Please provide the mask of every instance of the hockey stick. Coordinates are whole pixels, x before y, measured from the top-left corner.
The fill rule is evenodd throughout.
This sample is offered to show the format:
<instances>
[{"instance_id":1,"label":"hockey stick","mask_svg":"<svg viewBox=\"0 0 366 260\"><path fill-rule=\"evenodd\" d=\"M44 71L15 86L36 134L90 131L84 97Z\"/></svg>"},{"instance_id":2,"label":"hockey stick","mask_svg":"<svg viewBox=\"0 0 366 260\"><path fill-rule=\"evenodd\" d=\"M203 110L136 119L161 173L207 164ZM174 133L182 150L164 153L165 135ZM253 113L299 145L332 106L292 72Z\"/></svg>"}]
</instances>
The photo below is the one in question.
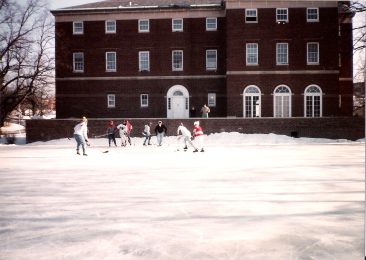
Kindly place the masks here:
<instances>
[{"instance_id":1,"label":"hockey stick","mask_svg":"<svg viewBox=\"0 0 366 260\"><path fill-rule=\"evenodd\" d=\"M107 136L107 134L102 134L104 135L97 135L93 136L93 138L97 138Z\"/></svg>"},{"instance_id":2,"label":"hockey stick","mask_svg":"<svg viewBox=\"0 0 366 260\"><path fill-rule=\"evenodd\" d=\"M108 150L102 150L98 148L96 149L102 153L107 153L110 151ZM86 144L89 148L91 146L90 142L87 142ZM71 140L71 138L69 137L66 138L69 140Z\"/></svg>"}]
</instances>

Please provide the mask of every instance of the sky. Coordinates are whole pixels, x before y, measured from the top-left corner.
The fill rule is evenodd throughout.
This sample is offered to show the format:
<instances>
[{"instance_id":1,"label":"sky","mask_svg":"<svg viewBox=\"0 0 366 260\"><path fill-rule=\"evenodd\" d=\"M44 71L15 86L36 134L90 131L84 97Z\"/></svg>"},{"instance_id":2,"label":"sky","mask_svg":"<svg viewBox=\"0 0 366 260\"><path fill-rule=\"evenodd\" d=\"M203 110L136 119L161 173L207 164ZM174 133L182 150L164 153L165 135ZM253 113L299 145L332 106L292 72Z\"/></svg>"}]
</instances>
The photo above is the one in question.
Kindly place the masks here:
<instances>
[{"instance_id":1,"label":"sky","mask_svg":"<svg viewBox=\"0 0 366 260\"><path fill-rule=\"evenodd\" d=\"M183 152L183 141L174 136L165 137L162 147L156 146L156 137L151 138L153 145L144 147L142 137L133 137L131 146L108 147L107 138L91 139L91 146L86 148L88 156L76 155L74 140L65 138L46 142L12 145L0 145L0 248L0 259L62 259L182 260L245 259L261 260L306 259L339 260L364 259L364 166L365 140L354 141L306 138L294 138L271 134L266 135L230 133L205 135L205 152L193 153L193 148Z\"/></svg>"},{"instance_id":2,"label":"sky","mask_svg":"<svg viewBox=\"0 0 366 260\"><path fill-rule=\"evenodd\" d=\"M63 0L48 0L50 4L50 8L51 10L53 9L62 8L66 7L73 6L90 3L103 1L101 0L71 0L67 1Z\"/></svg>"}]
</instances>

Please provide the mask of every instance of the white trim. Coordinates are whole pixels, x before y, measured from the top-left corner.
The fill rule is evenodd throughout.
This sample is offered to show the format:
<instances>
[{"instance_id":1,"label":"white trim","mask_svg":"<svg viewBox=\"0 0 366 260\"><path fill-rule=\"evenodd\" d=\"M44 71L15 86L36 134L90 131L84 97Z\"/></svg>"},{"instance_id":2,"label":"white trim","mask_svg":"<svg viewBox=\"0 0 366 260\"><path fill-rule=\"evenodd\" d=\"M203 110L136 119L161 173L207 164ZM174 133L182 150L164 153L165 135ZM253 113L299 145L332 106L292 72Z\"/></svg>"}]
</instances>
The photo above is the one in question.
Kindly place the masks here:
<instances>
[{"instance_id":1,"label":"white trim","mask_svg":"<svg viewBox=\"0 0 366 260\"><path fill-rule=\"evenodd\" d=\"M217 49L207 49L206 52L206 70L217 70ZM208 52L214 52L215 54L215 63L214 65L216 66L212 67L209 67L208 64L209 64L208 57Z\"/></svg>"},{"instance_id":2,"label":"white trim","mask_svg":"<svg viewBox=\"0 0 366 260\"><path fill-rule=\"evenodd\" d=\"M244 88L243 93L243 118L249 118L246 115L246 102L245 98L248 96L254 97L255 96L260 98L258 98L259 104L259 106L256 111L258 113L258 117L262 117L261 116L261 91L259 87L255 85L248 85L248 86ZM250 88L254 88L258 90L258 93L246 93L247 89L249 89ZM250 118L255 117L257 117L253 115L253 107L252 109L252 117L250 117Z\"/></svg>"},{"instance_id":3,"label":"white trim","mask_svg":"<svg viewBox=\"0 0 366 260\"><path fill-rule=\"evenodd\" d=\"M306 99L308 96L312 97L312 116L310 117L314 117L314 96L316 96L320 97L320 113L319 117L320 117L324 116L322 114L323 105L322 101L323 93L322 89L317 85L315 84L311 84L306 87L304 91L304 117L308 117L307 114L307 108ZM321 91L318 93L307 93L307 90L311 87L315 87L319 89Z\"/></svg>"},{"instance_id":4,"label":"white trim","mask_svg":"<svg viewBox=\"0 0 366 260\"><path fill-rule=\"evenodd\" d=\"M217 26L218 28L217 24L218 23L217 21L217 17L207 17L206 20L206 31L217 31ZM215 23L208 23L208 19L209 21L210 19L215 20ZM212 27L208 27L209 24L214 24L214 27L210 28Z\"/></svg>"},{"instance_id":5,"label":"white trim","mask_svg":"<svg viewBox=\"0 0 366 260\"><path fill-rule=\"evenodd\" d=\"M183 71L184 65L184 57L183 50L172 50L171 54L171 58L172 64L171 62L172 67L172 71ZM181 53L181 66L179 68L175 68L174 63L174 54L177 53Z\"/></svg>"},{"instance_id":6,"label":"white trim","mask_svg":"<svg viewBox=\"0 0 366 260\"><path fill-rule=\"evenodd\" d=\"M306 21L310 23L315 22L319 22L319 8L315 7L310 7L306 9ZM308 16L308 12L310 9L317 10L317 18L315 19L309 19Z\"/></svg>"},{"instance_id":7,"label":"white trim","mask_svg":"<svg viewBox=\"0 0 366 260\"><path fill-rule=\"evenodd\" d=\"M140 107L148 107L149 105L149 94L140 94ZM146 104L143 104L142 100L143 102L143 96L146 96Z\"/></svg>"},{"instance_id":8,"label":"white trim","mask_svg":"<svg viewBox=\"0 0 366 260\"><path fill-rule=\"evenodd\" d=\"M320 51L319 42L307 42L306 53L306 57L307 65L319 65L320 63L319 58L320 56L319 49ZM317 45L317 61L315 62L310 62L309 59L309 46L310 44L314 44Z\"/></svg>"},{"instance_id":9,"label":"white trim","mask_svg":"<svg viewBox=\"0 0 366 260\"><path fill-rule=\"evenodd\" d=\"M274 89L273 94L273 117L276 118L281 118L285 117L284 114L283 109L284 107L283 102L285 97L288 97L288 103L289 101L288 108L288 113L289 113L288 117L291 118L292 116L292 95L291 88L286 85L282 84L280 84ZM277 105L276 101L276 97L281 97L281 116L276 116L277 112L276 105ZM287 93L276 93L277 89L281 88L279 87L284 87L288 89L290 91Z\"/></svg>"},{"instance_id":10,"label":"white trim","mask_svg":"<svg viewBox=\"0 0 366 260\"><path fill-rule=\"evenodd\" d=\"M226 78L226 75L188 75L186 76L117 76L95 77L74 77L56 78L57 81L79 81L98 80L102 81L107 80L171 80L192 79L221 79Z\"/></svg>"},{"instance_id":11,"label":"white trim","mask_svg":"<svg viewBox=\"0 0 366 260\"><path fill-rule=\"evenodd\" d=\"M172 21L172 32L183 32L184 28L184 23L183 18L173 18ZM174 22L176 21L181 21L181 28L175 29L174 26Z\"/></svg>"},{"instance_id":12,"label":"white trim","mask_svg":"<svg viewBox=\"0 0 366 260\"><path fill-rule=\"evenodd\" d=\"M138 32L141 33L146 33L150 32L150 20L148 19L139 19L138 22ZM143 28L142 30L141 25L142 22L147 22L147 29Z\"/></svg>"},{"instance_id":13,"label":"white trim","mask_svg":"<svg viewBox=\"0 0 366 260\"><path fill-rule=\"evenodd\" d=\"M249 8L245 9L245 23L258 23L258 9L256 8ZM249 16L248 15L247 11L255 11L255 16ZM247 21L247 18L249 18L250 17L250 18L254 17L257 19L254 21Z\"/></svg>"},{"instance_id":14,"label":"white trim","mask_svg":"<svg viewBox=\"0 0 366 260\"><path fill-rule=\"evenodd\" d=\"M189 106L190 108L189 101L189 94L188 89L181 85L175 85L171 87L168 89L166 97L167 99L166 107L167 113L167 118L176 118L174 114L174 112L172 108L172 102L174 102L174 93L177 91L179 91L183 93L183 97L185 100L185 105L183 118L189 118ZM170 109L169 106L169 104L170 105Z\"/></svg>"},{"instance_id":15,"label":"white trim","mask_svg":"<svg viewBox=\"0 0 366 260\"><path fill-rule=\"evenodd\" d=\"M76 35L80 35L84 34L84 25L83 21L73 21L73 34ZM80 23L81 25L81 31L76 31L75 28L76 28L75 25L77 24Z\"/></svg>"},{"instance_id":16,"label":"white trim","mask_svg":"<svg viewBox=\"0 0 366 260\"><path fill-rule=\"evenodd\" d=\"M116 25L116 20L106 20L105 23L105 33L108 34L114 34L116 33L116 29L117 23ZM111 22L114 22L114 30L108 30L108 26L107 24Z\"/></svg>"},{"instance_id":17,"label":"white trim","mask_svg":"<svg viewBox=\"0 0 366 260\"><path fill-rule=\"evenodd\" d=\"M277 70L273 71L227 71L227 75L259 75L263 74L268 75L310 75L329 74L339 74L339 70Z\"/></svg>"},{"instance_id":18,"label":"white trim","mask_svg":"<svg viewBox=\"0 0 366 260\"><path fill-rule=\"evenodd\" d=\"M73 72L78 73L83 73L85 68L85 64L84 53L82 52L73 52ZM78 70L74 67L76 67L75 56L77 54L81 54L82 56L82 65L83 69L82 70Z\"/></svg>"},{"instance_id":19,"label":"white trim","mask_svg":"<svg viewBox=\"0 0 366 260\"><path fill-rule=\"evenodd\" d=\"M107 107L110 108L114 108L116 107L116 103L115 94L108 94L107 97Z\"/></svg>"},{"instance_id":20,"label":"white trim","mask_svg":"<svg viewBox=\"0 0 366 260\"><path fill-rule=\"evenodd\" d=\"M259 52L258 43L246 43L246 66L257 66L259 63L259 54L258 54ZM256 57L256 61L257 62L253 63L248 62L248 56L249 52L248 51L248 46L250 45L255 45L256 47L256 54L255 52Z\"/></svg>"},{"instance_id":21,"label":"white trim","mask_svg":"<svg viewBox=\"0 0 366 260\"><path fill-rule=\"evenodd\" d=\"M288 23L289 21L289 9L287 8L276 8L276 22L279 23L283 22ZM286 11L286 19L278 19L278 15L285 15L283 14L278 14L278 11Z\"/></svg>"},{"instance_id":22,"label":"white trim","mask_svg":"<svg viewBox=\"0 0 366 260\"><path fill-rule=\"evenodd\" d=\"M280 42L276 43L276 65L279 66L285 66L289 65L289 44L286 42ZM286 62L280 62L279 59L279 46L281 45L286 46Z\"/></svg>"},{"instance_id":23,"label":"white trim","mask_svg":"<svg viewBox=\"0 0 366 260\"><path fill-rule=\"evenodd\" d=\"M105 66L106 72L116 72L117 70L117 56L116 52L105 52ZM108 54L114 54L114 61L110 61L110 62L114 62L114 68L110 69L109 67L108 69Z\"/></svg>"},{"instance_id":24,"label":"white trim","mask_svg":"<svg viewBox=\"0 0 366 260\"><path fill-rule=\"evenodd\" d=\"M140 73L142 71L150 71L150 51L139 51L139 69ZM147 68L142 69L142 63L141 65L142 59L141 55L143 54L147 54Z\"/></svg>"}]
</instances>

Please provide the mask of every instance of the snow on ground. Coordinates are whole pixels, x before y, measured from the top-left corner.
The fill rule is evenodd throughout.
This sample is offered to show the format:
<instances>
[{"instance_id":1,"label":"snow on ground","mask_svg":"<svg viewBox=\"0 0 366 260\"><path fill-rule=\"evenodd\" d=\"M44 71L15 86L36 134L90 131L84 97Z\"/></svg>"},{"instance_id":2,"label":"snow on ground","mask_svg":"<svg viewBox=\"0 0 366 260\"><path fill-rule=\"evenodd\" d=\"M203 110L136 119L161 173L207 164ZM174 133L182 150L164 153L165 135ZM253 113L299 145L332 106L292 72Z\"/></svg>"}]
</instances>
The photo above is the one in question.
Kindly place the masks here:
<instances>
[{"instance_id":1,"label":"snow on ground","mask_svg":"<svg viewBox=\"0 0 366 260\"><path fill-rule=\"evenodd\" d=\"M364 140L357 141L299 138L274 135L247 135L236 133L223 133L206 136L206 153L182 152L183 145L174 137L168 137L163 146L142 146L142 138L133 138L133 146L108 148L106 139L92 139L92 146L87 148L88 157L75 155L75 140L64 139L21 145L0 145L0 259L148 259L187 259L192 260L225 259L364 259Z\"/></svg>"}]
</instances>

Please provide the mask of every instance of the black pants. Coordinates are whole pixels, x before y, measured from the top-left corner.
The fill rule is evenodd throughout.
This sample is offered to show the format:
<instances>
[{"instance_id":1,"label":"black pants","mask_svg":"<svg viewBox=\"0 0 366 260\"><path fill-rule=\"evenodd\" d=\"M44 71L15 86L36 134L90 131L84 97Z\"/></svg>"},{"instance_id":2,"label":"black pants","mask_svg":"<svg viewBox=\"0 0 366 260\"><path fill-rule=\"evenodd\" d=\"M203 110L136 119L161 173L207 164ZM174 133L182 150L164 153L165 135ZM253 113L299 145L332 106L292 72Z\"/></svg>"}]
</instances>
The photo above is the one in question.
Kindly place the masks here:
<instances>
[{"instance_id":1,"label":"black pants","mask_svg":"<svg viewBox=\"0 0 366 260\"><path fill-rule=\"evenodd\" d=\"M109 146L111 146L111 141L113 141L114 145L117 146L115 136L114 134L108 134L108 138Z\"/></svg>"}]
</instances>

